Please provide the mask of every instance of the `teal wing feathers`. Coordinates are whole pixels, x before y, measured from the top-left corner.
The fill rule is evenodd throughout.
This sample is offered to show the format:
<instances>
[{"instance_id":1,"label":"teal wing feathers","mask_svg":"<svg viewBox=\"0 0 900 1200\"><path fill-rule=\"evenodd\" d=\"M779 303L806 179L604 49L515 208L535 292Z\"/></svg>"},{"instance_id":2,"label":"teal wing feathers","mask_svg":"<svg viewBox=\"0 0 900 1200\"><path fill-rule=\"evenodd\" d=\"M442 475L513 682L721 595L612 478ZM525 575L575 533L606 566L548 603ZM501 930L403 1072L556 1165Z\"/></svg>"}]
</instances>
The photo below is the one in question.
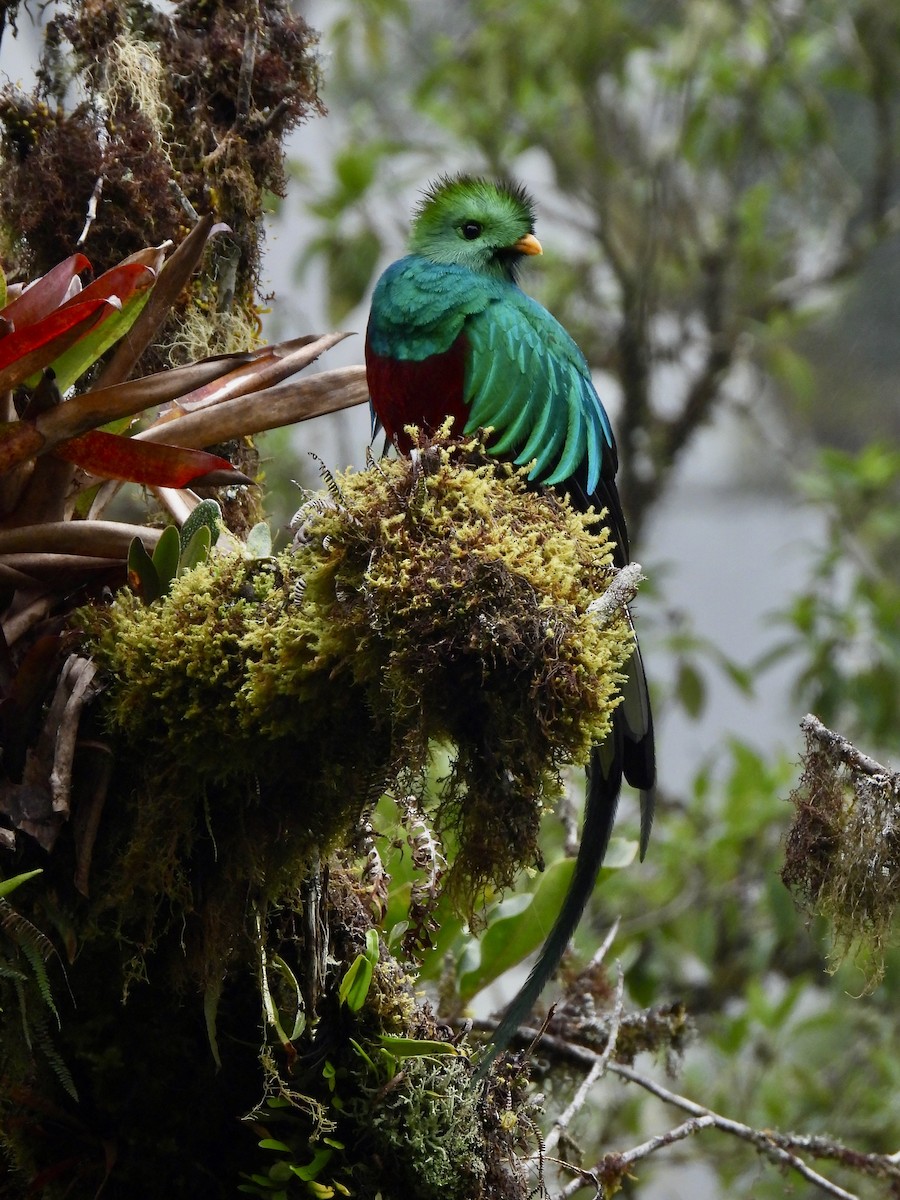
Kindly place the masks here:
<instances>
[{"instance_id":1,"label":"teal wing feathers","mask_svg":"<svg viewBox=\"0 0 900 1200\"><path fill-rule=\"evenodd\" d=\"M467 316L464 327L468 350L464 400L470 412L465 432L489 426L495 431L490 446L491 453L512 457L517 465L532 464L530 479L549 485L564 483L583 467L587 493L594 492L601 477L612 477L616 467L615 443L608 418L592 383L586 360L563 327L547 311L513 285L498 286L491 302Z\"/></svg>"},{"instance_id":2,"label":"teal wing feathers","mask_svg":"<svg viewBox=\"0 0 900 1200\"><path fill-rule=\"evenodd\" d=\"M491 281L455 266L435 264L417 255L408 255L389 266L377 283L373 296L366 338L375 354L403 362L420 362L432 356L447 352L460 334L469 319L490 305L496 290Z\"/></svg>"},{"instance_id":3,"label":"teal wing feathers","mask_svg":"<svg viewBox=\"0 0 900 1200\"><path fill-rule=\"evenodd\" d=\"M468 410L467 433L489 426L495 431L489 447L491 453L513 458L517 465L533 464L529 478L548 485L566 483L578 473L589 495L595 491L601 477L611 479L616 471L616 450L609 419L593 386L586 360L570 336L554 317L512 283L486 277L457 266L435 263L411 254L388 268L375 288L368 332L368 345L374 356L400 363L420 362L449 351L459 337L465 340L466 369L462 402Z\"/></svg>"}]
</instances>

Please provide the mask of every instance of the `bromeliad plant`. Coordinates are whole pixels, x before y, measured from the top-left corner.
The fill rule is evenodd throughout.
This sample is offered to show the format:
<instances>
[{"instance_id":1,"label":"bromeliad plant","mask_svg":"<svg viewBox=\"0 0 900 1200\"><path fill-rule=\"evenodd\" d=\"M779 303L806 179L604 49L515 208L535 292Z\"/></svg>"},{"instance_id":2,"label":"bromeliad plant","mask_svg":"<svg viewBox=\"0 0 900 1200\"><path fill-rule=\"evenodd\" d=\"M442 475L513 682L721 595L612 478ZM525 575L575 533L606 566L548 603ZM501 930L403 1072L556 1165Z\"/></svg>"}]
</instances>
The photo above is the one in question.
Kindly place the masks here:
<instances>
[{"instance_id":1,"label":"bromeliad plant","mask_svg":"<svg viewBox=\"0 0 900 1200\"><path fill-rule=\"evenodd\" d=\"M0 273L0 630L3 642L0 744L3 748L0 811L13 828L0 830L0 844L14 845L16 829L29 834L49 850L68 812L68 790L79 711L91 692L91 665L68 655L72 640L64 631L65 613L101 586L125 582L127 561L145 590L150 573L138 565L153 554L162 530L103 518L108 505L124 482L142 484L153 506L181 527L201 500L192 488L242 487L254 481L224 457L205 449L362 402L367 397L361 369L332 370L298 384L290 378L344 335L309 336L133 378L135 367L198 265L210 238L223 228L206 217L170 255L171 243L135 253L85 286L80 282L89 260L78 252L27 285L8 286ZM45 712L43 705L58 679L56 699Z\"/></svg>"},{"instance_id":2,"label":"bromeliad plant","mask_svg":"<svg viewBox=\"0 0 900 1200\"><path fill-rule=\"evenodd\" d=\"M84 255L75 254L15 296L0 282L0 389L5 422L0 428L0 523L6 531L16 528L19 536L0 538L0 555L24 552L36 526L98 516L111 497L108 488L86 505L84 495L98 478L141 483L155 489L252 482L223 458L201 452L200 447L251 434L361 402L365 398L358 371L330 373L323 379L271 391L344 335L307 337L241 354L225 355L142 378L128 378L191 274L214 228L209 218L201 222L165 264L167 245L138 252L82 290L78 274L90 266ZM47 532L31 550L102 554L107 543L89 520L84 529ZM137 415L167 402L173 406L134 437L121 435ZM117 341L118 351L85 389L86 374ZM80 381L78 396L62 397Z\"/></svg>"}]
</instances>

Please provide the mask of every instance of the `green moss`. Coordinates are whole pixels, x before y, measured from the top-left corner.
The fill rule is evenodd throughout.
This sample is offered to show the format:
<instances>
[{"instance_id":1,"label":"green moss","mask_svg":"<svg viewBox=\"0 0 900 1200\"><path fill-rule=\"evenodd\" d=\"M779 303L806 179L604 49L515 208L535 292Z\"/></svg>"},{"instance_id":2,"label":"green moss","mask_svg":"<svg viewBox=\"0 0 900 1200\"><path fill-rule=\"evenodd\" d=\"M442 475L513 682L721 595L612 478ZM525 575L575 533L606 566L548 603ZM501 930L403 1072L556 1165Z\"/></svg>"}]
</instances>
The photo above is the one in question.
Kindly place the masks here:
<instances>
[{"instance_id":1,"label":"green moss","mask_svg":"<svg viewBox=\"0 0 900 1200\"><path fill-rule=\"evenodd\" d=\"M88 614L96 654L110 681L104 704L111 732L151 764L150 817L137 819L127 862L130 887L141 870L167 868L170 898L181 861L199 835L234 839L235 816L245 842L250 815L254 833L236 865L270 889L273 870L334 847L383 789L419 790L434 742L452 745L455 762L443 790L437 821L459 844L451 878L468 904L485 882L507 883L522 864L534 860L540 813L557 792L561 767L585 760L591 744L605 737L616 702L620 667L632 648L629 625L621 613L603 626L586 610L615 576L605 531L594 516L582 516L554 496L537 494L507 467L483 460L475 443L422 442L418 455L338 478L332 501L308 505L299 544L273 561L221 557L178 578L167 597L147 608L125 594L101 615ZM152 846L151 863L141 862L142 847ZM160 837L171 853L160 856Z\"/></svg>"},{"instance_id":2,"label":"green moss","mask_svg":"<svg viewBox=\"0 0 900 1200\"><path fill-rule=\"evenodd\" d=\"M83 1097L67 1141L46 1143L34 1114L7 1090L0 1103L19 1132L11 1157L31 1178L70 1160L93 1196L105 1177L108 1145L115 1147L114 1188L146 1190L148 1160L166 1195L232 1195L236 1180L260 1169L290 1170L281 1150L259 1146L258 1117L304 1166L333 1132L333 1178L374 1199L400 1178L407 1193L520 1200L532 1187L514 1160L538 1144L523 1079L493 1077L487 1092L472 1091L466 1054L399 1058L386 1068L383 1034L428 1042L447 1040L447 1031L415 996L415 981L383 947L364 1007L351 1013L340 1001L340 982L384 912L360 879L360 823L385 791L422 816L453 862L446 876L463 908L475 908L485 882L502 885L535 856L540 815L558 788L562 767L581 761L607 732L632 634L622 611L602 623L587 610L615 579L606 533L594 517L579 515L556 497L529 490L513 470L486 460L476 442L421 441L413 457L341 476L304 508L296 546L274 559L218 556L175 580L169 593L148 606L124 591L108 607L84 609L79 619L106 688L82 730L89 743L96 720L116 762L106 794L80 758L70 821L53 856L52 885L29 892L29 922L58 932L67 950L68 988L78 1005L53 1032L53 1048ZM60 1076L52 1058L29 1053L3 1059L17 1083L58 1098ZM0 999L19 1028L14 982ZM410 920L426 926L432 909L414 900ZM432 779L437 762L450 761L436 799ZM254 1121L235 1137L235 1118L253 1109ZM151 1077L127 1046L148 1049ZM77 1194L68 1175L48 1195Z\"/></svg>"}]
</instances>

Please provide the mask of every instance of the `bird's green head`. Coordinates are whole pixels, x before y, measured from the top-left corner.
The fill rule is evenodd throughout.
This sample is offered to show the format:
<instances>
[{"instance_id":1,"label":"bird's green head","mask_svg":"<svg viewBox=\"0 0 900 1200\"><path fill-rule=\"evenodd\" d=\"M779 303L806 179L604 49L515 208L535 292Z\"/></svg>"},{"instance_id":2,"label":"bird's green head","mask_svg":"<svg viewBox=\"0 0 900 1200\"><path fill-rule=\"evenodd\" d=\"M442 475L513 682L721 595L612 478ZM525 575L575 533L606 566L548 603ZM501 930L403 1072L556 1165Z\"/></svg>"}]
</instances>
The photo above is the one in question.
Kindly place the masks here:
<instances>
[{"instance_id":1,"label":"bird's green head","mask_svg":"<svg viewBox=\"0 0 900 1200\"><path fill-rule=\"evenodd\" d=\"M527 192L519 185L461 175L454 177L443 177L430 187L415 215L409 245L410 251L436 263L462 265L476 272L512 281L523 256L541 254L541 247L534 235L534 205Z\"/></svg>"}]
</instances>

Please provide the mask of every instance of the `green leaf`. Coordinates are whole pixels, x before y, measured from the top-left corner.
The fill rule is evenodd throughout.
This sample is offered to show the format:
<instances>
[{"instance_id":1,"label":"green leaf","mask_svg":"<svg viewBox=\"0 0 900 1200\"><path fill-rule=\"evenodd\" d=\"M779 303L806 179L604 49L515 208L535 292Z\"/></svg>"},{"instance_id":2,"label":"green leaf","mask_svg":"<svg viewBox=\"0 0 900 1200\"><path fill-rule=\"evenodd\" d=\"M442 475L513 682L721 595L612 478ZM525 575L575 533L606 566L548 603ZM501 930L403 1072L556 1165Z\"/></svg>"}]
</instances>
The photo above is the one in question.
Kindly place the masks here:
<instances>
[{"instance_id":1,"label":"green leaf","mask_svg":"<svg viewBox=\"0 0 900 1200\"><path fill-rule=\"evenodd\" d=\"M127 560L127 576L129 584L146 606L153 603L161 594L160 582L152 559L144 547L140 538L135 537L130 544Z\"/></svg>"},{"instance_id":2,"label":"green leaf","mask_svg":"<svg viewBox=\"0 0 900 1200\"><path fill-rule=\"evenodd\" d=\"M188 546L196 530L202 527L208 528L211 536L211 544L216 544L222 525L222 509L215 499L209 498L202 501L193 509L184 522L181 529L181 543L183 550Z\"/></svg>"},{"instance_id":3,"label":"green leaf","mask_svg":"<svg viewBox=\"0 0 900 1200\"><path fill-rule=\"evenodd\" d=\"M211 535L208 526L201 526L196 530L185 548L181 553L178 566L179 574L191 569L207 561L211 547Z\"/></svg>"},{"instance_id":4,"label":"green leaf","mask_svg":"<svg viewBox=\"0 0 900 1200\"><path fill-rule=\"evenodd\" d=\"M330 1200L335 1194L335 1188L331 1185L324 1185L314 1181L307 1182L307 1189L310 1194L322 1200Z\"/></svg>"},{"instance_id":5,"label":"green leaf","mask_svg":"<svg viewBox=\"0 0 900 1200\"><path fill-rule=\"evenodd\" d=\"M450 1043L427 1039L416 1039L393 1035L382 1035L379 1039L381 1046L396 1058L426 1057L438 1055L445 1055L458 1056L460 1051Z\"/></svg>"},{"instance_id":6,"label":"green leaf","mask_svg":"<svg viewBox=\"0 0 900 1200\"><path fill-rule=\"evenodd\" d=\"M377 1069L375 1063L368 1053L358 1041L351 1037L348 1039L355 1052L366 1064L374 1073Z\"/></svg>"},{"instance_id":7,"label":"green leaf","mask_svg":"<svg viewBox=\"0 0 900 1200\"><path fill-rule=\"evenodd\" d=\"M280 955L273 954L270 961L270 968L275 971L285 980L292 990L294 999L294 1012L291 1030L287 1040L293 1041L302 1034L306 1024L305 1007L301 989L296 976L287 963ZM283 1005L279 1005L280 1009L284 1011Z\"/></svg>"},{"instance_id":8,"label":"green leaf","mask_svg":"<svg viewBox=\"0 0 900 1200\"><path fill-rule=\"evenodd\" d=\"M267 1138L258 1141L259 1148L275 1150L286 1153L292 1153L292 1148L285 1143L276 1139Z\"/></svg>"},{"instance_id":9,"label":"green leaf","mask_svg":"<svg viewBox=\"0 0 900 1200\"><path fill-rule=\"evenodd\" d=\"M378 960L380 952L378 931L370 928L366 934L366 950L354 960L342 979L339 990L340 1003L345 1003L352 1012L358 1012L365 1002L374 975L374 967Z\"/></svg>"},{"instance_id":10,"label":"green leaf","mask_svg":"<svg viewBox=\"0 0 900 1200\"><path fill-rule=\"evenodd\" d=\"M812 365L807 357L785 343L769 345L766 355L767 366L772 374L800 400L811 401L816 391L816 377Z\"/></svg>"},{"instance_id":11,"label":"green leaf","mask_svg":"<svg viewBox=\"0 0 900 1200\"><path fill-rule=\"evenodd\" d=\"M342 192L341 199L342 205L350 205L360 198L372 184L379 158L373 154L361 153L358 147L354 146L347 150L339 153L334 162L334 170Z\"/></svg>"},{"instance_id":12,"label":"green leaf","mask_svg":"<svg viewBox=\"0 0 900 1200\"><path fill-rule=\"evenodd\" d=\"M513 897L499 905L494 918L480 941L480 961L469 970L462 973L459 982L459 998L464 1004L505 972L539 949L562 906L570 885L575 863L571 857L555 861L544 873L536 890L529 896ZM632 863L637 852L637 841L614 837L610 842L603 868L598 876L601 882L610 870L620 869Z\"/></svg>"},{"instance_id":13,"label":"green leaf","mask_svg":"<svg viewBox=\"0 0 900 1200\"><path fill-rule=\"evenodd\" d=\"M347 1005L351 1012L358 1012L364 1005L374 974L373 965L367 955L359 954L342 978L339 989L339 998L341 1003Z\"/></svg>"},{"instance_id":14,"label":"green leaf","mask_svg":"<svg viewBox=\"0 0 900 1200\"><path fill-rule=\"evenodd\" d=\"M696 720L704 710L706 699L706 687L702 675L692 664L682 660L679 665L675 688L676 696L689 716Z\"/></svg>"},{"instance_id":15,"label":"green leaf","mask_svg":"<svg viewBox=\"0 0 900 1200\"><path fill-rule=\"evenodd\" d=\"M8 896L20 886L28 880L42 873L42 869L38 868L0 881L0 898Z\"/></svg>"},{"instance_id":16,"label":"green leaf","mask_svg":"<svg viewBox=\"0 0 900 1200\"><path fill-rule=\"evenodd\" d=\"M324 246L327 267L328 303L329 319L337 326L362 299L370 285L381 251L378 239L372 230L363 230L351 235L337 235Z\"/></svg>"},{"instance_id":17,"label":"green leaf","mask_svg":"<svg viewBox=\"0 0 900 1200\"><path fill-rule=\"evenodd\" d=\"M137 264L122 264L106 272L79 296L79 300L102 298L111 301L106 314L96 326L52 363L60 391L64 392L111 347L127 333L146 304L156 275L149 267Z\"/></svg>"},{"instance_id":18,"label":"green leaf","mask_svg":"<svg viewBox=\"0 0 900 1200\"><path fill-rule=\"evenodd\" d=\"M317 1153L309 1164L303 1168L292 1164L290 1170L299 1178L305 1181L315 1180L334 1155L334 1150L330 1147L325 1147Z\"/></svg>"},{"instance_id":19,"label":"green leaf","mask_svg":"<svg viewBox=\"0 0 900 1200\"><path fill-rule=\"evenodd\" d=\"M260 521L251 528L246 540L246 552L248 556L254 559L268 558L272 552L272 537L268 524L264 521Z\"/></svg>"},{"instance_id":20,"label":"green leaf","mask_svg":"<svg viewBox=\"0 0 900 1200\"><path fill-rule=\"evenodd\" d=\"M170 525L163 530L152 556L152 563L156 570L161 595L166 594L178 572L179 566L180 541L178 527Z\"/></svg>"},{"instance_id":21,"label":"green leaf","mask_svg":"<svg viewBox=\"0 0 900 1200\"><path fill-rule=\"evenodd\" d=\"M371 962L373 966L377 963L380 955L380 948L379 935L377 929L373 928L369 928L366 933L366 947L365 954L367 959Z\"/></svg>"}]
</instances>

